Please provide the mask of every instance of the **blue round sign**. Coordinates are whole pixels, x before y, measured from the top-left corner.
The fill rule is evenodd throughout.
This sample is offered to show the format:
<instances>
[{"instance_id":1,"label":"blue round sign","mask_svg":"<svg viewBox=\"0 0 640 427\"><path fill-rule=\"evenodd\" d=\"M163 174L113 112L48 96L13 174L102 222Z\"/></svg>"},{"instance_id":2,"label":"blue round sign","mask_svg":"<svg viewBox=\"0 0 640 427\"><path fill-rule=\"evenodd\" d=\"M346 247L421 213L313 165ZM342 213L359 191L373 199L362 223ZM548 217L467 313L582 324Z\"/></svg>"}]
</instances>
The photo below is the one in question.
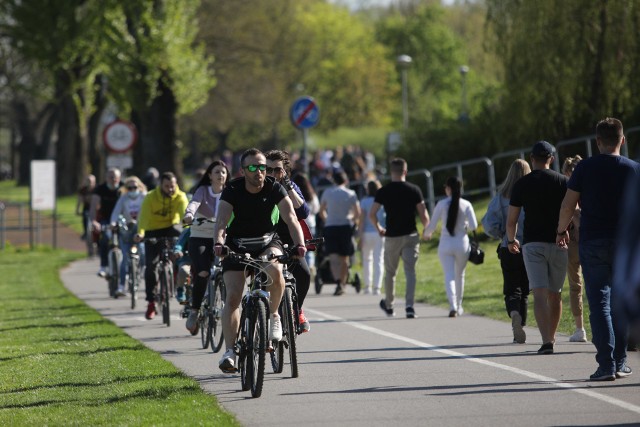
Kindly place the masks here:
<instances>
[{"instance_id":1,"label":"blue round sign","mask_svg":"<svg viewBox=\"0 0 640 427\"><path fill-rule=\"evenodd\" d=\"M290 115L291 120L294 126L301 129L305 129L313 127L318 123L320 115L318 106L313 98L306 96L297 99L292 105Z\"/></svg>"}]
</instances>

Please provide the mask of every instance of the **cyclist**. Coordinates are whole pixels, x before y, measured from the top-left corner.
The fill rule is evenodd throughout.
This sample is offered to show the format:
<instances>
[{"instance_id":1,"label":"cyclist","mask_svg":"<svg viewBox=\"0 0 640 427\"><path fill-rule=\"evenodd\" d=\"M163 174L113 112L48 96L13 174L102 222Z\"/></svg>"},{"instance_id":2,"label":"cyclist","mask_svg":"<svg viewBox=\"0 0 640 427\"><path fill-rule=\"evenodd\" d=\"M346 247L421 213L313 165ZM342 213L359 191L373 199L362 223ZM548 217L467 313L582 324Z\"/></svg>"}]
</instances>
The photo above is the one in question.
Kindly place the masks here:
<instances>
[{"instance_id":1,"label":"cyclist","mask_svg":"<svg viewBox=\"0 0 640 427\"><path fill-rule=\"evenodd\" d=\"M218 159L209 165L195 188L192 199L188 205L183 220L185 224L191 225L191 236L189 240L189 252L191 256L192 264L193 289L191 310L187 319L186 327L193 336L199 331L198 316L209 278L213 251L213 222L197 222L199 218L210 220L214 219L219 200L230 173L225 163Z\"/></svg>"},{"instance_id":2,"label":"cyclist","mask_svg":"<svg viewBox=\"0 0 640 427\"><path fill-rule=\"evenodd\" d=\"M139 242L144 238L177 237L180 233L180 227L182 215L186 208L188 201L184 192L179 189L175 175L171 172L164 172L160 178L160 185L149 192L143 200L138 219L138 232L133 240ZM145 262L147 267L145 271L145 280L146 298L148 305L145 317L149 320L153 319L157 313L155 303L155 292L159 277L159 273L157 268L162 248L162 242L153 243L145 242Z\"/></svg>"},{"instance_id":3,"label":"cyclist","mask_svg":"<svg viewBox=\"0 0 640 427\"><path fill-rule=\"evenodd\" d=\"M296 218L291 200L286 191L274 178L266 176L266 158L262 152L254 148L245 151L241 156L240 161L242 176L230 182L225 188L222 193L214 227L214 251L217 256L224 256L224 245L228 245L233 251L247 253L254 256L283 253L282 244L275 230L278 217L274 208L277 206L280 216L285 222L296 246L297 256L303 257L306 252L302 230ZM240 316L239 309L245 282L244 270L245 266L226 257L222 262L223 277L227 290L225 306L222 315L222 324L226 350L218 365L224 373L236 372L235 353L233 348ZM273 261L266 270L273 282L269 288L270 296L269 308L271 313L269 340L281 340L282 330L278 309L284 290L284 281L281 265Z\"/></svg>"},{"instance_id":4,"label":"cyclist","mask_svg":"<svg viewBox=\"0 0 640 427\"><path fill-rule=\"evenodd\" d=\"M292 202L296 216L298 220L304 220L309 216L310 210L300 189L290 178L291 172L291 165L289 156L287 152L280 150L271 150L265 153L267 161L267 175L275 178L276 182L280 183L285 189ZM300 332L310 332L310 325L302 309L302 305L310 287L311 277L310 269L306 260L303 258L295 260L288 264L288 269L292 274L296 281L296 290L298 297ZM293 242L286 223L281 218L277 225L277 232L282 243L292 246Z\"/></svg>"},{"instance_id":5,"label":"cyclist","mask_svg":"<svg viewBox=\"0 0 640 427\"><path fill-rule=\"evenodd\" d=\"M111 214L120 195L121 181L121 173L119 169L115 168L108 168L106 176L106 181L95 188L92 195L89 215L92 221L92 228L101 232L100 237L98 244L98 248L100 256L100 268L98 274L101 277L106 277L108 262L109 245L108 236L101 231L109 224Z\"/></svg>"},{"instance_id":6,"label":"cyclist","mask_svg":"<svg viewBox=\"0 0 640 427\"><path fill-rule=\"evenodd\" d=\"M120 217L124 218L128 229L125 233L124 229L120 231L120 247L123 255L122 262L120 266L120 276L119 285L115 295L120 296L126 296L125 288L126 276L128 272L129 253L132 243L132 238L137 232L137 220L141 205L146 193L146 187L137 176L130 176L125 179L124 184L126 191L118 200L111 214L110 221L112 228L114 228ZM139 244L140 254L144 253L144 245Z\"/></svg>"}]
</instances>

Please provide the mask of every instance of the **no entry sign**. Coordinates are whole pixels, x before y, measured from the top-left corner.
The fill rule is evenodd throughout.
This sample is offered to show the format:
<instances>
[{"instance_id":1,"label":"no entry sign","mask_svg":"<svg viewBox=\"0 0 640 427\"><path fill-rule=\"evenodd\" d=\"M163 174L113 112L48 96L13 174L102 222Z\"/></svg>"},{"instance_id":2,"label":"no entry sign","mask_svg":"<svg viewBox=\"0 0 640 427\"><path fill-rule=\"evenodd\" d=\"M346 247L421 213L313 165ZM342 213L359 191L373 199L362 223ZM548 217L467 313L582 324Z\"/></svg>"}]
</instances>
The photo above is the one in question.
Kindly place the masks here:
<instances>
[{"instance_id":1,"label":"no entry sign","mask_svg":"<svg viewBox=\"0 0 640 427\"><path fill-rule=\"evenodd\" d=\"M124 153L131 149L134 145L137 139L137 132L135 126L131 123L121 120L116 120L105 127L103 134L104 143L111 152L118 153Z\"/></svg>"},{"instance_id":2,"label":"no entry sign","mask_svg":"<svg viewBox=\"0 0 640 427\"><path fill-rule=\"evenodd\" d=\"M307 129L313 127L318 123L320 114L319 113L319 108L314 99L310 97L306 96L297 99L292 105L290 113L290 117L293 124L296 128L303 129Z\"/></svg>"}]
</instances>

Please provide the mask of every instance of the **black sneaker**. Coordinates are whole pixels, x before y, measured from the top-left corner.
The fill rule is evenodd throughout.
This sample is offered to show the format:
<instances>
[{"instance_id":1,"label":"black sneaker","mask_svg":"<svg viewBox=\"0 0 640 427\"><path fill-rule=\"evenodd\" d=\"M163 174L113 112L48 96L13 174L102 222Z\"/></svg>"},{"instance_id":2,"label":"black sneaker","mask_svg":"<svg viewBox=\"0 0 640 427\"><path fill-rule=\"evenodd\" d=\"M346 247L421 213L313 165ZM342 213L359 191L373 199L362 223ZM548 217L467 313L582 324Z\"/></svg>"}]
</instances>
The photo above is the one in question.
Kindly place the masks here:
<instances>
[{"instance_id":1,"label":"black sneaker","mask_svg":"<svg viewBox=\"0 0 640 427\"><path fill-rule=\"evenodd\" d=\"M538 351L538 354L553 354L554 352L554 344L550 342L542 345Z\"/></svg>"},{"instance_id":2,"label":"black sneaker","mask_svg":"<svg viewBox=\"0 0 640 427\"><path fill-rule=\"evenodd\" d=\"M406 313L406 317L412 319L417 317L415 313L415 311L413 307L406 307L405 311Z\"/></svg>"},{"instance_id":3,"label":"black sneaker","mask_svg":"<svg viewBox=\"0 0 640 427\"><path fill-rule=\"evenodd\" d=\"M340 284L337 284L336 288L333 295L335 296L339 296L344 294L345 292L343 288Z\"/></svg>"},{"instance_id":4,"label":"black sneaker","mask_svg":"<svg viewBox=\"0 0 640 427\"><path fill-rule=\"evenodd\" d=\"M457 317L457 311L455 310L451 310L449 313L448 317L450 318L454 318Z\"/></svg>"},{"instance_id":5,"label":"black sneaker","mask_svg":"<svg viewBox=\"0 0 640 427\"><path fill-rule=\"evenodd\" d=\"M606 372L600 368L598 368L595 373L590 376L590 380L593 381L613 381L616 379L616 375L614 373L610 372Z\"/></svg>"},{"instance_id":6,"label":"black sneaker","mask_svg":"<svg viewBox=\"0 0 640 427\"><path fill-rule=\"evenodd\" d=\"M379 305L382 310L386 313L388 317L392 317L395 316L395 313L393 308L390 308L390 309L386 307L386 304L384 299L382 299Z\"/></svg>"},{"instance_id":7,"label":"black sneaker","mask_svg":"<svg viewBox=\"0 0 640 427\"><path fill-rule=\"evenodd\" d=\"M628 365L624 364L622 366L616 369L615 377L618 378L622 378L627 377L631 375L633 371L632 370Z\"/></svg>"}]
</instances>

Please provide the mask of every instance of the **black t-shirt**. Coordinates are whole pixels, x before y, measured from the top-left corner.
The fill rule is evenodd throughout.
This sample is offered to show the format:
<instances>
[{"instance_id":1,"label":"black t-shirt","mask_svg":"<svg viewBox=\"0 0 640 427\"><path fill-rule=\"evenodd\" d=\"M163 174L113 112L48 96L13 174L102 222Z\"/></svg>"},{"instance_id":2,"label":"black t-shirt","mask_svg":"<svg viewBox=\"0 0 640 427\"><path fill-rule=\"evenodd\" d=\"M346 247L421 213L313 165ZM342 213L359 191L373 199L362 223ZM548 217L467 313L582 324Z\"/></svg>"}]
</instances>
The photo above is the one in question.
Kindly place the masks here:
<instances>
[{"instance_id":1,"label":"black t-shirt","mask_svg":"<svg viewBox=\"0 0 640 427\"><path fill-rule=\"evenodd\" d=\"M109 221L113 210L115 206L120 195L119 188L120 190L120 185L115 189L110 189L106 183L102 183L94 189L93 194L100 196L100 207L97 216L99 221Z\"/></svg>"},{"instance_id":2,"label":"black t-shirt","mask_svg":"<svg viewBox=\"0 0 640 427\"><path fill-rule=\"evenodd\" d=\"M222 192L221 199L233 205L233 218L227 229L227 237L258 237L274 231L279 217L278 212L274 212L274 208L287 194L285 189L271 177L266 177L263 187L260 192L253 194L246 190L244 176L230 182Z\"/></svg>"},{"instance_id":3,"label":"black t-shirt","mask_svg":"<svg viewBox=\"0 0 640 427\"><path fill-rule=\"evenodd\" d=\"M534 242L540 242L555 243L560 207L566 193L568 178L552 170L545 169L543 170L535 170L519 179L514 185L511 196L510 205L523 208L525 213L523 236L523 244Z\"/></svg>"},{"instance_id":4,"label":"black t-shirt","mask_svg":"<svg viewBox=\"0 0 640 427\"><path fill-rule=\"evenodd\" d=\"M387 184L378 190L375 197L375 201L384 207L386 214L386 236L391 237L405 236L417 232L416 222L417 204L423 202L423 196L419 187L414 184L402 181L396 181Z\"/></svg>"}]
</instances>

